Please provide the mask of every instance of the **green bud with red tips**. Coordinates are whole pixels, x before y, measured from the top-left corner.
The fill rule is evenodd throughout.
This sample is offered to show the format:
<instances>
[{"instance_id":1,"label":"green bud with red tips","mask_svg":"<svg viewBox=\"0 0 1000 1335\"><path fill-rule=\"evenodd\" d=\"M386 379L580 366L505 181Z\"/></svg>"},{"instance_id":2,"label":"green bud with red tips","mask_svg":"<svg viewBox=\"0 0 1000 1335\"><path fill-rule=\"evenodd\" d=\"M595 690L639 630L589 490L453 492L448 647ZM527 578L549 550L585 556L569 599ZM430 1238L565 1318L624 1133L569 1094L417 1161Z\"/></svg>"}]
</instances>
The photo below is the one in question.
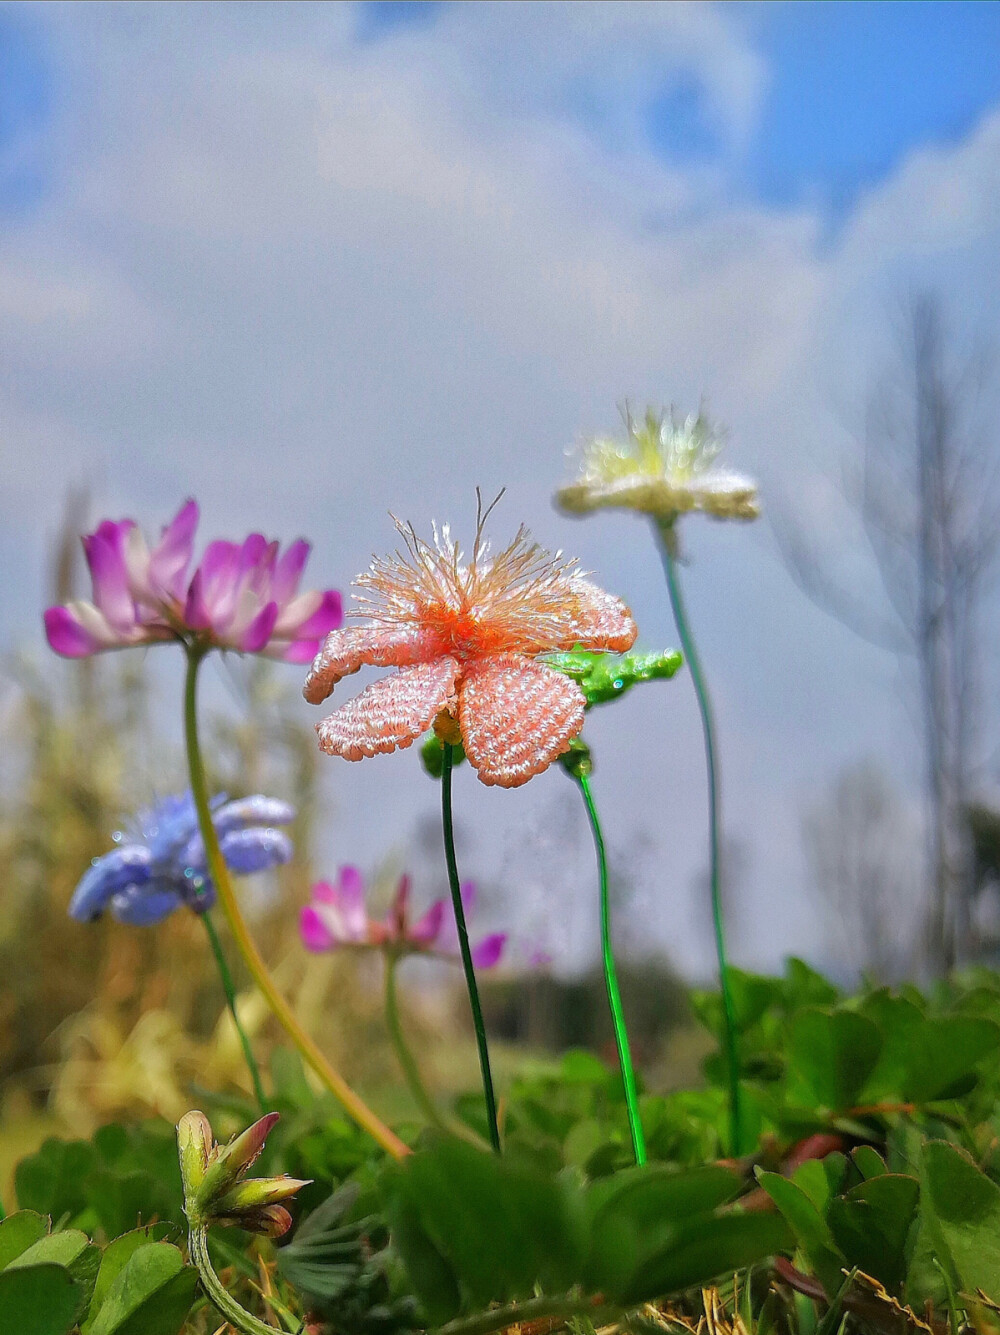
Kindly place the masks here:
<instances>
[{"instance_id":1,"label":"green bud with red tips","mask_svg":"<svg viewBox=\"0 0 1000 1335\"><path fill-rule=\"evenodd\" d=\"M203 1113L193 1110L182 1118L177 1127L178 1150L185 1197L185 1212L192 1226L206 1226L210 1223L230 1224L273 1237L281 1236L292 1224L291 1216L279 1202L289 1199L308 1182L283 1175L270 1178L248 1179L243 1176L263 1151L269 1133L279 1118L279 1113L269 1113L222 1147L213 1141L210 1123Z\"/></svg>"}]
</instances>

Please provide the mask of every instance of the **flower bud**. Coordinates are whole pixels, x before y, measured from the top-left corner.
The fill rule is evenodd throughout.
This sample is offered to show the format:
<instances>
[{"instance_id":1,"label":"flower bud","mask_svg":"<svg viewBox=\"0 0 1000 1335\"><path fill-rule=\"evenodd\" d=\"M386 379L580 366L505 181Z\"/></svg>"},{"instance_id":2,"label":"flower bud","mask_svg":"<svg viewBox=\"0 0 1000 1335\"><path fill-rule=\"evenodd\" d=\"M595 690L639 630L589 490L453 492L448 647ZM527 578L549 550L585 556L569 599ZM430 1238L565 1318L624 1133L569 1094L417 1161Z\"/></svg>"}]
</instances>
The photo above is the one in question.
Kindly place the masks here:
<instances>
[{"instance_id":1,"label":"flower bud","mask_svg":"<svg viewBox=\"0 0 1000 1335\"><path fill-rule=\"evenodd\" d=\"M205 1114L197 1110L192 1110L183 1116L177 1126L177 1137L182 1179L186 1196L194 1196L200 1188L210 1161L213 1143L211 1126Z\"/></svg>"},{"instance_id":2,"label":"flower bud","mask_svg":"<svg viewBox=\"0 0 1000 1335\"><path fill-rule=\"evenodd\" d=\"M182 1118L177 1127L178 1147L185 1198L185 1211L192 1225L206 1226L211 1223L235 1225L248 1231L279 1237L291 1227L292 1217L279 1202L288 1199L309 1182L282 1175L260 1179L247 1179L243 1176L263 1150L267 1136L279 1118L279 1113L268 1113L222 1148L213 1142L210 1124L204 1114L193 1110Z\"/></svg>"}]
</instances>

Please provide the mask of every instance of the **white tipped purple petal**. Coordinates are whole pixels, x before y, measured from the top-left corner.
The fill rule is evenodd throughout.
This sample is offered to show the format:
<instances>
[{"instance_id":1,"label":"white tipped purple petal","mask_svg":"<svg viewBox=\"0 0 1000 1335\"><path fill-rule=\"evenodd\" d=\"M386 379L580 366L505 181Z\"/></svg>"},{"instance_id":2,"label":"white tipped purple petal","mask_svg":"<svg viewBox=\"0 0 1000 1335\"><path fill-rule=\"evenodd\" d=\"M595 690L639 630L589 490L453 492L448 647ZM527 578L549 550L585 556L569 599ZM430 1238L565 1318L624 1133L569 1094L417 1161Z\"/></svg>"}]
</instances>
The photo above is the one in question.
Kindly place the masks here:
<instances>
[{"instance_id":1,"label":"white tipped purple petal","mask_svg":"<svg viewBox=\"0 0 1000 1335\"><path fill-rule=\"evenodd\" d=\"M99 859L87 870L75 889L68 908L69 915L80 921L91 921L98 918L112 896L130 886L138 888L149 879L152 861L149 849L139 843L115 849Z\"/></svg>"},{"instance_id":2,"label":"white tipped purple petal","mask_svg":"<svg viewBox=\"0 0 1000 1335\"><path fill-rule=\"evenodd\" d=\"M340 944L329 929L324 919L312 904L303 907L300 913L299 925L301 938L306 949L317 953L329 950Z\"/></svg>"},{"instance_id":3,"label":"white tipped purple petal","mask_svg":"<svg viewBox=\"0 0 1000 1335\"><path fill-rule=\"evenodd\" d=\"M315 590L299 595L286 605L282 604L282 610L276 625L275 634L287 638L302 638L319 639L343 623L342 603L340 595L336 590L321 591ZM273 589L271 596L281 603Z\"/></svg>"},{"instance_id":4,"label":"white tipped purple petal","mask_svg":"<svg viewBox=\"0 0 1000 1335\"><path fill-rule=\"evenodd\" d=\"M300 539L292 543L286 551L276 562L271 585L271 596L283 607L290 603L295 599L310 549L310 543Z\"/></svg>"},{"instance_id":5,"label":"white tipped purple petal","mask_svg":"<svg viewBox=\"0 0 1000 1335\"><path fill-rule=\"evenodd\" d=\"M195 533L199 518L199 507L194 500L189 499L182 506L172 521L164 527L160 540L149 559L148 574L150 586L155 592L177 599L183 598L185 575L191 558Z\"/></svg>"},{"instance_id":6,"label":"white tipped purple petal","mask_svg":"<svg viewBox=\"0 0 1000 1335\"><path fill-rule=\"evenodd\" d=\"M257 653L264 649L270 638L278 617L278 603L270 602L257 614L246 629L240 634L234 647L243 652Z\"/></svg>"},{"instance_id":7,"label":"white tipped purple petal","mask_svg":"<svg viewBox=\"0 0 1000 1335\"><path fill-rule=\"evenodd\" d=\"M348 939L359 941L367 940L369 922L365 902L365 890L363 877L356 867L348 865L340 869L337 889L339 897L339 905Z\"/></svg>"},{"instance_id":8,"label":"white tipped purple petal","mask_svg":"<svg viewBox=\"0 0 1000 1335\"><path fill-rule=\"evenodd\" d=\"M436 941L443 927L446 904L443 899L436 900L416 923L407 931L407 939L421 945L431 945Z\"/></svg>"},{"instance_id":9,"label":"white tipped purple petal","mask_svg":"<svg viewBox=\"0 0 1000 1335\"><path fill-rule=\"evenodd\" d=\"M90 656L105 647L89 630L84 627L74 613L71 606L56 606L45 609L44 622L46 635L49 645L56 653L69 658L82 658Z\"/></svg>"},{"instance_id":10,"label":"white tipped purple petal","mask_svg":"<svg viewBox=\"0 0 1000 1335\"><path fill-rule=\"evenodd\" d=\"M92 580L94 603L115 631L127 636L133 631L137 618L125 560L124 547L129 529L133 526L132 521L115 522L103 521L96 531L83 539L83 545Z\"/></svg>"}]
</instances>

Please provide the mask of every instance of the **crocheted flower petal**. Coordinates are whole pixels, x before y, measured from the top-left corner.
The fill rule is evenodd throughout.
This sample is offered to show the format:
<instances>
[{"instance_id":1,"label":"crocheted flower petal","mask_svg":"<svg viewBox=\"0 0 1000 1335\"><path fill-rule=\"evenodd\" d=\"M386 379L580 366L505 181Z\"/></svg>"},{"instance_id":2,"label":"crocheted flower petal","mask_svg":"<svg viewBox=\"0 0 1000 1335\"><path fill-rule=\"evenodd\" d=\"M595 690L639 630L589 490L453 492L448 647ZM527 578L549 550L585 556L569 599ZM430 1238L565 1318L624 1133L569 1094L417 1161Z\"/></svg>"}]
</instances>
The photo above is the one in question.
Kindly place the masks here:
<instances>
[{"instance_id":1,"label":"crocheted flower petal","mask_svg":"<svg viewBox=\"0 0 1000 1335\"><path fill-rule=\"evenodd\" d=\"M571 679L519 654L507 654L479 660L468 668L459 690L459 722L465 754L484 784L511 788L520 786L565 752L583 725L585 701L582 691Z\"/></svg>"},{"instance_id":2,"label":"crocheted flower petal","mask_svg":"<svg viewBox=\"0 0 1000 1335\"><path fill-rule=\"evenodd\" d=\"M553 640L549 648L567 650L579 645L586 649L625 652L632 647L637 637L637 627L627 606L622 600L608 593L587 579L580 576L571 576L567 581L567 597L565 601L565 612L554 618Z\"/></svg>"},{"instance_id":3,"label":"crocheted flower petal","mask_svg":"<svg viewBox=\"0 0 1000 1335\"><path fill-rule=\"evenodd\" d=\"M359 670L363 665L404 667L437 658L440 647L435 637L415 627L411 629L368 627L349 627L332 631L326 638L304 683L303 696L311 703L318 704L328 697L339 680Z\"/></svg>"},{"instance_id":4,"label":"crocheted flower petal","mask_svg":"<svg viewBox=\"0 0 1000 1335\"><path fill-rule=\"evenodd\" d=\"M432 661L403 669L371 685L316 726L321 750L353 760L389 752L399 747L407 747L429 727L438 713L453 702L460 666L453 658L443 656Z\"/></svg>"}]
</instances>

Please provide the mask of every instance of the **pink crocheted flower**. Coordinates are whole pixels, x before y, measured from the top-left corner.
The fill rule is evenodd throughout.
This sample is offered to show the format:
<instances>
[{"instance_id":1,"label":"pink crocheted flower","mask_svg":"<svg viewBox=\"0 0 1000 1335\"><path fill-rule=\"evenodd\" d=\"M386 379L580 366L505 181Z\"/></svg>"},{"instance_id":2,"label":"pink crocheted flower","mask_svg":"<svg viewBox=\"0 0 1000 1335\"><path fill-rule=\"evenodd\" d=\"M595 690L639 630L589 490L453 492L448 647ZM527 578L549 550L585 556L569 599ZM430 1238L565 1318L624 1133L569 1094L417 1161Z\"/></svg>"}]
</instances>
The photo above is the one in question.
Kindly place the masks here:
<instances>
[{"instance_id":1,"label":"pink crocheted flower","mask_svg":"<svg viewBox=\"0 0 1000 1335\"><path fill-rule=\"evenodd\" d=\"M151 551L134 520L106 521L82 540L93 586L93 598L46 609L44 620L49 643L56 652L67 657L86 657L105 650L179 639L204 641L212 646L247 653L260 653L299 663L311 661L324 635L342 621L340 595L335 590L298 591L310 546L299 539L279 557L279 545L253 533L241 544L224 541L210 542L193 573L189 574L199 513L197 504L189 499L163 531L159 542Z\"/></svg>"},{"instance_id":2,"label":"pink crocheted flower","mask_svg":"<svg viewBox=\"0 0 1000 1335\"><path fill-rule=\"evenodd\" d=\"M363 590L357 615L367 616L369 624L330 632L302 689L307 700L317 704L326 698L339 680L366 665L398 667L397 672L372 684L316 726L321 749L353 761L408 746L432 725L445 740L460 742L483 783L515 788L542 771L567 749L583 724L585 700L578 683L535 659L538 654L576 647L623 652L632 647L638 632L626 605L588 580L575 566L533 543L523 526L508 547L492 558L482 535L487 512L479 518L474 546L468 563L446 527L429 543L418 537L411 526L395 521L407 550L376 560L355 583Z\"/></svg>"},{"instance_id":3,"label":"pink crocheted flower","mask_svg":"<svg viewBox=\"0 0 1000 1335\"><path fill-rule=\"evenodd\" d=\"M457 931L453 914L446 911L446 900L438 899L415 923L409 919L410 878L401 876L390 910L383 921L369 919L365 903L364 880L356 867L340 867L337 883L319 882L313 885L311 902L300 910L300 932L303 943L311 952L323 952L340 948L381 949L398 955L416 953L457 961L460 957ZM500 961L507 939L506 933L493 933L480 940L472 949L473 962L477 968L491 968ZM475 901L475 885L466 881L460 888L466 914L472 913Z\"/></svg>"}]
</instances>

